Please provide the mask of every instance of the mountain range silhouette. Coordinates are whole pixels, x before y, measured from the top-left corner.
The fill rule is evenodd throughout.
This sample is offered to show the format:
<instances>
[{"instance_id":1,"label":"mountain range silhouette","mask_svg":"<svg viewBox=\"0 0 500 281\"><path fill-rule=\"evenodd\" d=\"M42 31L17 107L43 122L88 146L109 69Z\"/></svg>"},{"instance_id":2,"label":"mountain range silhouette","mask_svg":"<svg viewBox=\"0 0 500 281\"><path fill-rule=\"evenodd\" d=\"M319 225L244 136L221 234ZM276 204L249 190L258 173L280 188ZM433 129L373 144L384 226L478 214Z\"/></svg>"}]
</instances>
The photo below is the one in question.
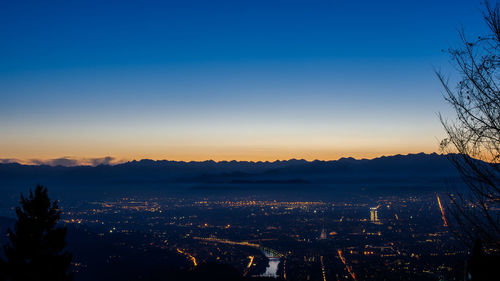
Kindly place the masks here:
<instances>
[{"instance_id":1,"label":"mountain range silhouette","mask_svg":"<svg viewBox=\"0 0 500 281\"><path fill-rule=\"evenodd\" d=\"M52 192L60 193L77 192L85 193L100 192L139 191L163 191L254 190L299 190L303 189L328 191L341 190L345 187L367 188L418 189L446 188L460 183L460 177L446 155L421 153L415 154L387 156L371 159L342 158L334 161L310 161L293 159L284 161L264 162L232 161L212 161L188 162L161 160L157 161L147 159L114 165L82 166L71 167L42 165L24 165L16 163L0 164L0 193L17 194L32 185L40 183L48 186Z\"/></svg>"}]
</instances>

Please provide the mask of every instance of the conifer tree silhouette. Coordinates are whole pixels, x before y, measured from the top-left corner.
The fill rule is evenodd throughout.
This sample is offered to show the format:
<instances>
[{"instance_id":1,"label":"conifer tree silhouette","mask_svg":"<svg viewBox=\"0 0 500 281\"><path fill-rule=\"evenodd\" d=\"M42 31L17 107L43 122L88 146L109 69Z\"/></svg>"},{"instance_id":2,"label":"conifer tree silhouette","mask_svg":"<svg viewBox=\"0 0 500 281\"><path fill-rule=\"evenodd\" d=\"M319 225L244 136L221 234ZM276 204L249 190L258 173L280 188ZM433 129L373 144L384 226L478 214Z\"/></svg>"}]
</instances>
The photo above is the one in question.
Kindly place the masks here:
<instances>
[{"instance_id":1,"label":"conifer tree silhouette","mask_svg":"<svg viewBox=\"0 0 500 281\"><path fill-rule=\"evenodd\" d=\"M6 260L1 262L0 267L0 278L5 280L14 281L68 281L73 280L73 275L69 270L71 263L72 255L64 250L66 243L65 239L66 233L66 227L55 227L60 217L60 212L56 201L52 202L49 198L45 187L37 185L35 192L31 191L28 198L21 195L21 206L16 208L16 213L18 218L13 231L9 229L8 233L9 243L4 248Z\"/></svg>"}]
</instances>

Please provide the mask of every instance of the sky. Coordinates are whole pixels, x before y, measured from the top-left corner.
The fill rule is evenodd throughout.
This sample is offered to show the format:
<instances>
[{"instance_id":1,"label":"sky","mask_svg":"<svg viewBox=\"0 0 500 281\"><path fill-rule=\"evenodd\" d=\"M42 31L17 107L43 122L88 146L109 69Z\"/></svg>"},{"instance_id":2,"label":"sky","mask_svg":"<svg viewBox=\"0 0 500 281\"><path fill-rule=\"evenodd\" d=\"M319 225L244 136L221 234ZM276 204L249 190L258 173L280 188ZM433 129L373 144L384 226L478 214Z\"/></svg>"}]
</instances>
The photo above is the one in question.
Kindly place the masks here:
<instances>
[{"instance_id":1,"label":"sky","mask_svg":"<svg viewBox=\"0 0 500 281\"><path fill-rule=\"evenodd\" d=\"M438 151L439 140L445 136L437 114L451 117L453 113L442 98L442 89L434 72L437 68L453 77L455 70L444 50L458 45L458 29L463 28L472 38L487 32L482 19L480 1L391 0L369 1L338 0L324 1L123 1L42 1L0 0L0 158L31 162L60 158L69 158L87 162L109 156L116 162L137 159L270 161L281 159L333 160L342 157L369 158L385 155Z\"/></svg>"}]
</instances>

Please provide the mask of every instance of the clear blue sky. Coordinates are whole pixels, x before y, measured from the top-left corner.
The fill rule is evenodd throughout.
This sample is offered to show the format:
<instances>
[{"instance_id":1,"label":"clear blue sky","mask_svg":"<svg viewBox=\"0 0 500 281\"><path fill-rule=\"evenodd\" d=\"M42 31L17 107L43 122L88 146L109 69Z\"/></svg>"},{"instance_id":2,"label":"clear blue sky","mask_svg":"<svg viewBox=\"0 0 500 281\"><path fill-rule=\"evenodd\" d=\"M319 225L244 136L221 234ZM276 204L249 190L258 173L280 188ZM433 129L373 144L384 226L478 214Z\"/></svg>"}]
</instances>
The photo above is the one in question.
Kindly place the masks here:
<instances>
[{"instance_id":1,"label":"clear blue sky","mask_svg":"<svg viewBox=\"0 0 500 281\"><path fill-rule=\"evenodd\" d=\"M444 136L436 112L451 113L442 99L440 86L433 72L436 67L453 74L447 55L441 51L458 43L457 31L462 25L470 36L484 35L486 28L482 20L480 1L412 1L123 1L29 1L0 0L0 158L46 159L66 156L80 158L112 156L122 159L145 158L187 160L217 159L266 160L295 158L318 159L335 159L343 156L370 157L399 153L436 151L439 138Z\"/></svg>"}]
</instances>

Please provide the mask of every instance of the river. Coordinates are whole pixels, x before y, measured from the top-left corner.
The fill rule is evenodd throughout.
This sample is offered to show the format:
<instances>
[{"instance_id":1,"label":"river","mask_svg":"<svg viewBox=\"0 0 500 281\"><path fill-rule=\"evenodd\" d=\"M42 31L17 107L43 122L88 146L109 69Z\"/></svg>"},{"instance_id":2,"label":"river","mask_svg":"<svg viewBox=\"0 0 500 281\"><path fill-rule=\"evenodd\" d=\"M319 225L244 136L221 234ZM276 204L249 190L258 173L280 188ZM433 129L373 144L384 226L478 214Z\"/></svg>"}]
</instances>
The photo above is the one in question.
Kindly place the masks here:
<instances>
[{"instance_id":1,"label":"river","mask_svg":"<svg viewBox=\"0 0 500 281\"><path fill-rule=\"evenodd\" d=\"M268 265L265 272L260 276L264 277L269 277L278 278L278 269L280 262L280 258L274 257L271 256L264 252L265 255L268 259Z\"/></svg>"}]
</instances>

